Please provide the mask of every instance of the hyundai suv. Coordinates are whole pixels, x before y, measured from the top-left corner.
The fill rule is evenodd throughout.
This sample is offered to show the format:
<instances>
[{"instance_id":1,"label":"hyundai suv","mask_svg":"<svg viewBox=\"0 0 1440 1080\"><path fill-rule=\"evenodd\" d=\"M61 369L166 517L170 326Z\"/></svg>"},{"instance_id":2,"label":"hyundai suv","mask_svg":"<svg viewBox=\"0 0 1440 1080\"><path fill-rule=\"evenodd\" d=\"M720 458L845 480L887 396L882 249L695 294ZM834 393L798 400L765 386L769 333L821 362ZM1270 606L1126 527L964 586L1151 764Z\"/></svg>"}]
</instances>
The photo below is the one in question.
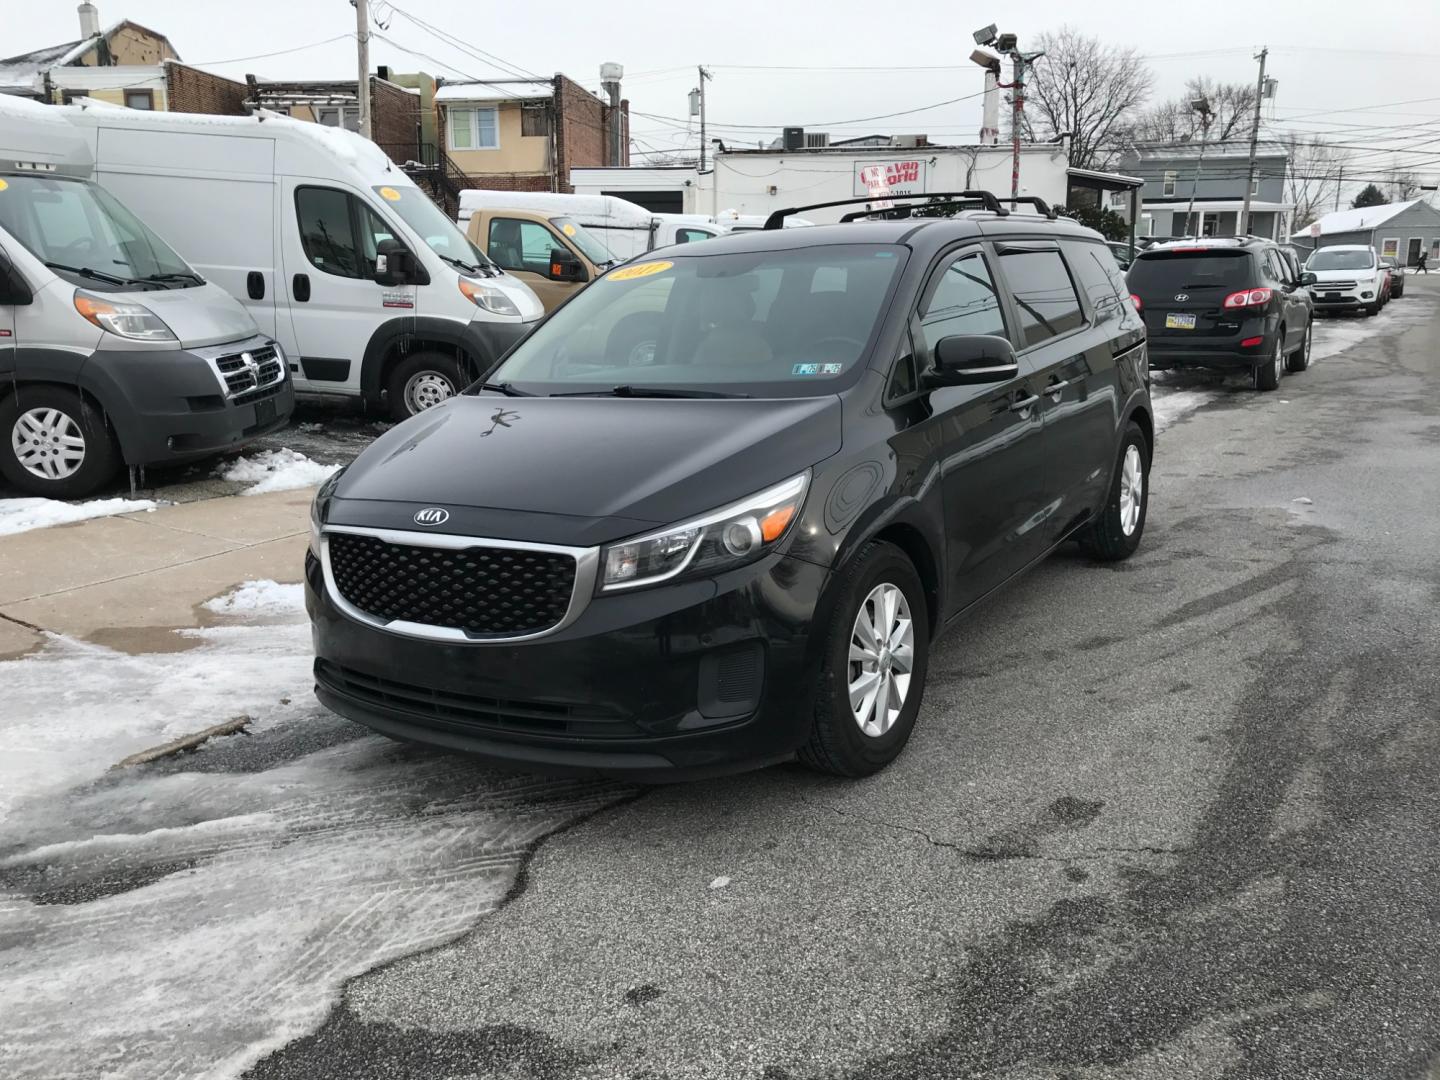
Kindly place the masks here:
<instances>
[{"instance_id":1,"label":"hyundai suv","mask_svg":"<svg viewBox=\"0 0 1440 1080\"><path fill-rule=\"evenodd\" d=\"M1148 332L1150 365L1156 369L1198 367L1230 371L1249 371L1258 390L1275 390L1284 371L1303 371L1309 366L1314 302L1304 286L1313 283L1313 275L1298 273L1277 245L1258 237L1192 239L1160 244L1140 253L1126 275L1133 302L1142 311Z\"/></svg>"},{"instance_id":2,"label":"hyundai suv","mask_svg":"<svg viewBox=\"0 0 1440 1080\"><path fill-rule=\"evenodd\" d=\"M660 250L606 273L550 315L478 384L387 432L317 492L304 579L316 653L316 693L328 708L383 733L538 770L670 779L734 771L793 758L846 777L874 773L900 754L918 719L933 641L999 588L1069 540L1103 561L1128 558L1144 534L1154 433L1143 327L1103 237L1036 204L1040 213L1007 212L988 191L847 213L840 224L783 230L788 211L776 211L763 229Z\"/></svg>"}]
</instances>

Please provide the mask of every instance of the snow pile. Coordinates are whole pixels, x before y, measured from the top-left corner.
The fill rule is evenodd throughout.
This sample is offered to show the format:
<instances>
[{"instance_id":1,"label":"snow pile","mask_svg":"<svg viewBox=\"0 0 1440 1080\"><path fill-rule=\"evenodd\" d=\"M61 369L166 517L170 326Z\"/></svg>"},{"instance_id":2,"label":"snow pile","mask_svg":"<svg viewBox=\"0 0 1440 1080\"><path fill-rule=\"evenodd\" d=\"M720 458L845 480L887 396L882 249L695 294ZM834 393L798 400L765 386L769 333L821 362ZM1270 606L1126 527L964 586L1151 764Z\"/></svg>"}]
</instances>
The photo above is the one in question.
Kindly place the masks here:
<instances>
[{"instance_id":1,"label":"snow pile","mask_svg":"<svg viewBox=\"0 0 1440 1080\"><path fill-rule=\"evenodd\" d=\"M1171 389L1157 382L1152 385L1152 401L1155 431L1159 432L1206 404L1216 400L1221 396L1221 389Z\"/></svg>"},{"instance_id":2,"label":"snow pile","mask_svg":"<svg viewBox=\"0 0 1440 1080\"><path fill-rule=\"evenodd\" d=\"M255 580L246 582L229 593L206 602L203 607L211 612L225 616L273 617L297 614L303 610L303 586L299 584L281 584L271 580Z\"/></svg>"},{"instance_id":3,"label":"snow pile","mask_svg":"<svg viewBox=\"0 0 1440 1080\"><path fill-rule=\"evenodd\" d=\"M0 535L12 535L31 530L80 521L92 518L156 509L157 504L150 500L128 500L120 498L105 499L82 503L69 503L37 497L33 498L0 499Z\"/></svg>"},{"instance_id":4,"label":"snow pile","mask_svg":"<svg viewBox=\"0 0 1440 1080\"><path fill-rule=\"evenodd\" d=\"M253 484L241 494L254 495L317 486L339 469L339 465L327 465L316 462L293 450L283 448L240 457L229 464L219 474L222 480Z\"/></svg>"}]
</instances>

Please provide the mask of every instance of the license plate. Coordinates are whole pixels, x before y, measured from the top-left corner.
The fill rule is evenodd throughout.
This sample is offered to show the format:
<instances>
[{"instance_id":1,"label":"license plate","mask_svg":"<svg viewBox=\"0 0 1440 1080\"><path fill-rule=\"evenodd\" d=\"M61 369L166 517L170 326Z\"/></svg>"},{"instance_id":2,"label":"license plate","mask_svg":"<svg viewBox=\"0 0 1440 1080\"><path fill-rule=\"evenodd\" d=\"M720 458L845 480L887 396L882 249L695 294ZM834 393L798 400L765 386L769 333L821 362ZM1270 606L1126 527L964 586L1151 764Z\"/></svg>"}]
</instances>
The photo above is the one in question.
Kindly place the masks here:
<instances>
[{"instance_id":1,"label":"license plate","mask_svg":"<svg viewBox=\"0 0 1440 1080\"><path fill-rule=\"evenodd\" d=\"M271 423L276 419L277 413L276 401L272 399L255 403L255 422L257 426Z\"/></svg>"},{"instance_id":2,"label":"license plate","mask_svg":"<svg viewBox=\"0 0 1440 1080\"><path fill-rule=\"evenodd\" d=\"M1173 329L1192 330L1196 328L1197 318L1194 314L1178 314L1172 313L1167 315L1165 325L1167 329Z\"/></svg>"},{"instance_id":3,"label":"license plate","mask_svg":"<svg viewBox=\"0 0 1440 1080\"><path fill-rule=\"evenodd\" d=\"M1327 300L1337 300L1341 298L1341 294L1338 292L1326 292L1324 298Z\"/></svg>"}]
</instances>

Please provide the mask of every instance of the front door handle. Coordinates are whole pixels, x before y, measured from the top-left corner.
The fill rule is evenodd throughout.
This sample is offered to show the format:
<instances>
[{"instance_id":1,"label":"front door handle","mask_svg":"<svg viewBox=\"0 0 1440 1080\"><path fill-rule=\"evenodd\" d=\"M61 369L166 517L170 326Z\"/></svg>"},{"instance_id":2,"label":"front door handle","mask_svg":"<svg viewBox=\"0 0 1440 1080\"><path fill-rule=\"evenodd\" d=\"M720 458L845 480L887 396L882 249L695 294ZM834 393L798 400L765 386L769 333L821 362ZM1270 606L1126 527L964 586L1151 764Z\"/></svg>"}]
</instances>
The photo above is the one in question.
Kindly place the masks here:
<instances>
[{"instance_id":1,"label":"front door handle","mask_svg":"<svg viewBox=\"0 0 1440 1080\"><path fill-rule=\"evenodd\" d=\"M1046 388L1044 392L1047 395L1060 396L1065 388L1072 384L1072 380L1067 379L1051 383Z\"/></svg>"},{"instance_id":2,"label":"front door handle","mask_svg":"<svg viewBox=\"0 0 1440 1080\"><path fill-rule=\"evenodd\" d=\"M303 273L295 273L292 279L292 296L298 302L308 302L311 294L309 277Z\"/></svg>"},{"instance_id":3,"label":"front door handle","mask_svg":"<svg viewBox=\"0 0 1440 1080\"><path fill-rule=\"evenodd\" d=\"M1013 400L1009 406L1009 410L1013 412L1023 412L1027 411L1037 403L1040 399L1038 395L1031 395Z\"/></svg>"}]
</instances>

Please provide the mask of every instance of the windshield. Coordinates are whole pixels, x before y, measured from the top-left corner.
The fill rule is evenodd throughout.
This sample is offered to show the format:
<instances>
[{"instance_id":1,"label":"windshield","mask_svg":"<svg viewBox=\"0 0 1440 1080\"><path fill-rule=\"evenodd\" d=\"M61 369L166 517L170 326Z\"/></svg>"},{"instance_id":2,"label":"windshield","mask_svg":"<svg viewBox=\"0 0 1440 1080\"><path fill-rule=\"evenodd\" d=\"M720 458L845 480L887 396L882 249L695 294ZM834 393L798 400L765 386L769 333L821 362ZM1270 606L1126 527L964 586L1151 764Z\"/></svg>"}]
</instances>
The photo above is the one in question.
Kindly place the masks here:
<instances>
[{"instance_id":1,"label":"windshield","mask_svg":"<svg viewBox=\"0 0 1440 1080\"><path fill-rule=\"evenodd\" d=\"M1368 251L1332 251L1320 250L1313 254L1307 262L1307 269L1314 271L1372 269L1375 265L1374 256Z\"/></svg>"},{"instance_id":2,"label":"windshield","mask_svg":"<svg viewBox=\"0 0 1440 1080\"><path fill-rule=\"evenodd\" d=\"M75 179L34 176L7 176L0 179L0 226L33 254L67 280L94 290L116 290L141 281L156 288L191 287L204 283L170 247L108 193L93 183Z\"/></svg>"},{"instance_id":3,"label":"windshield","mask_svg":"<svg viewBox=\"0 0 1440 1080\"><path fill-rule=\"evenodd\" d=\"M618 386L656 387L773 397L804 397L833 393L863 361L905 256L905 248L887 245L841 245L703 255L704 245L695 245L694 253L626 265L604 276L569 301L512 351L490 380L536 394L606 392Z\"/></svg>"},{"instance_id":4,"label":"windshield","mask_svg":"<svg viewBox=\"0 0 1440 1080\"><path fill-rule=\"evenodd\" d=\"M1133 263L1127 276L1128 285L1138 294L1209 288L1239 288L1248 284L1251 275L1249 257L1244 251L1158 252L1142 254Z\"/></svg>"},{"instance_id":5,"label":"windshield","mask_svg":"<svg viewBox=\"0 0 1440 1080\"><path fill-rule=\"evenodd\" d=\"M575 244L590 261L598 266L616 263L618 259L603 242L576 222L567 217L551 218L552 224L562 232L571 242Z\"/></svg>"},{"instance_id":6,"label":"windshield","mask_svg":"<svg viewBox=\"0 0 1440 1080\"><path fill-rule=\"evenodd\" d=\"M483 252L470 242L461 230L418 187L378 185L372 188L437 255L469 263L485 269L494 269L493 264Z\"/></svg>"}]
</instances>

